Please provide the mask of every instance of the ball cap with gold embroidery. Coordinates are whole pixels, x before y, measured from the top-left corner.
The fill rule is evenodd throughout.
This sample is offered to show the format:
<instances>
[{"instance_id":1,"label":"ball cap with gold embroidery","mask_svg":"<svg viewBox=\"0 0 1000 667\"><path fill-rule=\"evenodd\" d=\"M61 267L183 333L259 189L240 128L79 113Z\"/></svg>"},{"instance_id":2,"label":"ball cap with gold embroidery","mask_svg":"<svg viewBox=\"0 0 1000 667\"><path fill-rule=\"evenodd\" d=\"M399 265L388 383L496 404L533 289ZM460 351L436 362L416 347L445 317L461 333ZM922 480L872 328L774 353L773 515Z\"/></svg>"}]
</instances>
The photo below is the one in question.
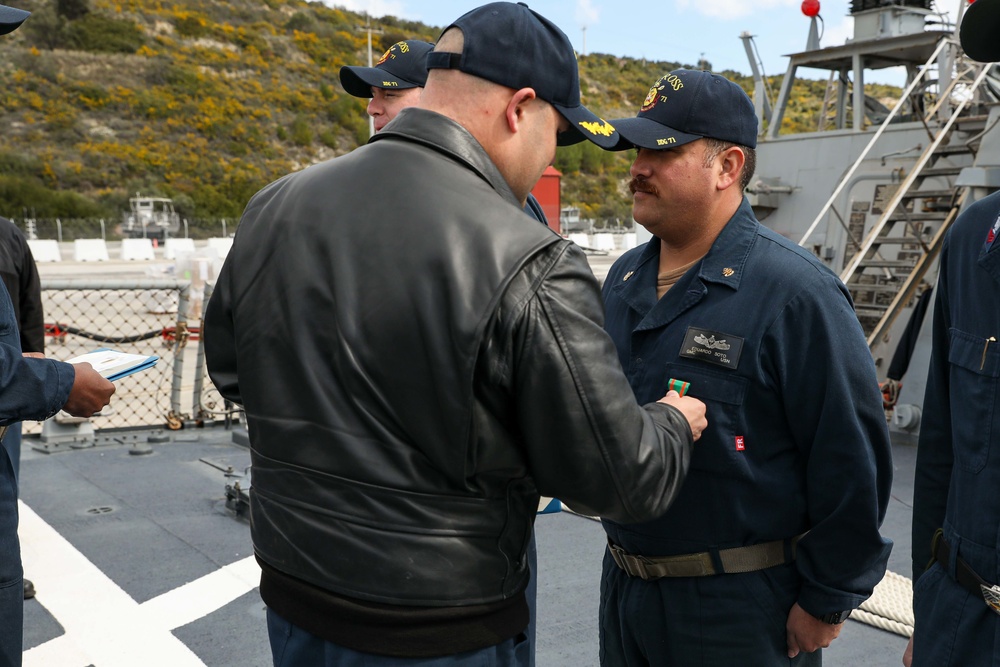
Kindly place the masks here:
<instances>
[{"instance_id":1,"label":"ball cap with gold embroidery","mask_svg":"<svg viewBox=\"0 0 1000 667\"><path fill-rule=\"evenodd\" d=\"M976 0L966 10L960 29L960 41L963 49L970 58L982 62L993 62L1000 61L1000 0Z\"/></svg>"},{"instance_id":2,"label":"ball cap with gold embroidery","mask_svg":"<svg viewBox=\"0 0 1000 667\"><path fill-rule=\"evenodd\" d=\"M31 12L3 5L0 5L0 35L10 33L21 25L29 16Z\"/></svg>"},{"instance_id":3,"label":"ball cap with gold embroidery","mask_svg":"<svg viewBox=\"0 0 1000 667\"><path fill-rule=\"evenodd\" d=\"M352 96L366 98L372 98L372 87L387 89L410 89L424 86L427 78L426 57L433 47L432 43L416 40L405 40L392 45L385 53L374 67L350 66L343 66L340 71L340 81L346 92Z\"/></svg>"},{"instance_id":4,"label":"ball cap with gold embroidery","mask_svg":"<svg viewBox=\"0 0 1000 667\"><path fill-rule=\"evenodd\" d=\"M657 150L674 148L701 138L711 138L752 148L756 148L758 121L753 104L740 86L719 75L704 71L680 69L661 77L652 86L636 117L610 121L624 140L615 148L622 149L637 147Z\"/></svg>"},{"instance_id":5,"label":"ball cap with gold embroidery","mask_svg":"<svg viewBox=\"0 0 1000 667\"><path fill-rule=\"evenodd\" d=\"M473 76L513 89L533 88L538 98L552 105L570 123L571 129L559 134L558 145L571 145L587 139L604 148L613 148L618 142L617 134L609 123L595 115L581 104L578 66L573 48L566 34L551 22L532 10L524 3L494 2L468 12L445 29L458 28L463 32L464 44L462 54L434 51L428 55L427 68L456 69Z\"/></svg>"}]
</instances>

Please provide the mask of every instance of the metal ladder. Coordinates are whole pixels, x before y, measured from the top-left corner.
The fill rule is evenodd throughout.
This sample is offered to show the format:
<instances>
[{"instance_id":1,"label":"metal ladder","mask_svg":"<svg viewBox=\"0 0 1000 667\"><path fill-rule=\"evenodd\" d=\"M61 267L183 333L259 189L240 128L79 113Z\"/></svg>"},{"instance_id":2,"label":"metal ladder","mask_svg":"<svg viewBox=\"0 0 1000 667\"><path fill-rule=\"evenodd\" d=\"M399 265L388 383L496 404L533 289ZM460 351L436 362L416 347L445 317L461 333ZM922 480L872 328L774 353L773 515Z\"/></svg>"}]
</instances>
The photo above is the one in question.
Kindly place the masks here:
<instances>
[{"instance_id":1,"label":"metal ladder","mask_svg":"<svg viewBox=\"0 0 1000 667\"><path fill-rule=\"evenodd\" d=\"M952 140L956 130L967 131L970 124L983 122L984 118L961 116L989 71L990 66L961 60L956 74L923 119L931 140L883 207L879 218L862 241L849 233L848 251L856 247L856 252L846 263L840 277L852 293L857 314L871 348L890 329L896 318L910 302L937 255L946 232L956 217L966 197L966 188L956 185L955 180L962 167L952 165L951 159L974 154L974 148L966 143ZM833 207L834 201L903 105L898 104L884 121L801 240L802 246L827 213L832 212L847 230L842 216ZM959 83L970 84L943 125L937 119L941 107ZM908 97L921 79L927 76L933 63L949 40L942 40L941 44L903 94L903 100ZM927 190L921 187L929 178L946 184Z\"/></svg>"}]
</instances>

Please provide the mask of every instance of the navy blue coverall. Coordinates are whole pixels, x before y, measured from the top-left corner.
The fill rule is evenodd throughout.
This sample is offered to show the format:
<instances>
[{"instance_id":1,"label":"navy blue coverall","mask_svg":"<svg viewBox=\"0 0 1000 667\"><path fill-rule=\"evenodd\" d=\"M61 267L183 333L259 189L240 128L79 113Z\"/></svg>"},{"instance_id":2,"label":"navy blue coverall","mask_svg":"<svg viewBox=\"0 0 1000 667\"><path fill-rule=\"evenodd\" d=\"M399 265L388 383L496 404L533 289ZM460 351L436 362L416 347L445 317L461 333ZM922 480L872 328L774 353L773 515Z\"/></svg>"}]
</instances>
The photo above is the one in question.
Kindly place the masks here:
<instances>
[{"instance_id":1,"label":"navy blue coverall","mask_svg":"<svg viewBox=\"0 0 1000 667\"><path fill-rule=\"evenodd\" d=\"M47 359L24 359L14 309L6 289L0 285L0 425L7 425L27 419L41 421L55 414L67 402L76 373L70 364ZM0 665L20 665L22 649L23 595L21 560L17 532L18 517L16 477L11 459L4 447L0 446Z\"/></svg>"},{"instance_id":2,"label":"navy blue coverall","mask_svg":"<svg viewBox=\"0 0 1000 667\"><path fill-rule=\"evenodd\" d=\"M988 666L1000 664L1000 616L985 604L984 598L955 583L956 557L960 557L988 584L1000 584L1000 345L1000 241L987 244L991 234L995 237L1000 226L1000 193L995 193L968 207L945 237L941 255L933 321L933 345L922 413L915 478L912 544L915 625L913 667ZM936 563L925 572L931 557L931 537L940 526L951 551L946 567Z\"/></svg>"},{"instance_id":3,"label":"navy blue coverall","mask_svg":"<svg viewBox=\"0 0 1000 667\"><path fill-rule=\"evenodd\" d=\"M606 324L637 399L643 404L664 396L671 378L691 383L688 394L707 403L708 427L695 446L689 473L672 508L657 521L630 526L604 521L609 539L631 554L671 556L746 546L801 536L794 562L750 573L644 580L626 575L605 552L600 611L602 665L763 665L819 663L819 653L787 659L785 621L794 602L815 616L853 609L866 599L884 574L891 544L878 533L890 494L892 465L889 439L874 366L849 295L840 281L811 255L758 223L746 198L706 255L658 301L656 291L660 241L656 238L620 257L605 280Z\"/></svg>"}]
</instances>

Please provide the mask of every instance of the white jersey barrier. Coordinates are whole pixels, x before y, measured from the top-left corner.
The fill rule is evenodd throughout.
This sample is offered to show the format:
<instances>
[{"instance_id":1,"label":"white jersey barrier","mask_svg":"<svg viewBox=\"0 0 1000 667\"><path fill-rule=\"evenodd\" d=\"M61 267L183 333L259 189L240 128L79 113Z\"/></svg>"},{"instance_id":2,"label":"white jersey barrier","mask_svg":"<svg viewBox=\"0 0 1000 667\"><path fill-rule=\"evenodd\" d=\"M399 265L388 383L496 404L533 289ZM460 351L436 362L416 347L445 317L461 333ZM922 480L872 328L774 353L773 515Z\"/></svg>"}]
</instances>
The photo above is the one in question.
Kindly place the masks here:
<instances>
[{"instance_id":1,"label":"white jersey barrier","mask_svg":"<svg viewBox=\"0 0 1000 667\"><path fill-rule=\"evenodd\" d=\"M103 239L76 239L74 242L74 261L82 262L89 261L109 261L109 256L106 244Z\"/></svg>"},{"instance_id":2,"label":"white jersey barrier","mask_svg":"<svg viewBox=\"0 0 1000 667\"><path fill-rule=\"evenodd\" d=\"M179 253L187 252L192 254L195 250L194 241L190 238L168 238L165 242L165 246L164 255L165 259L176 259Z\"/></svg>"},{"instance_id":3,"label":"white jersey barrier","mask_svg":"<svg viewBox=\"0 0 1000 667\"><path fill-rule=\"evenodd\" d=\"M599 233L592 236L592 248L596 250L609 251L615 250L615 239L613 234L609 233Z\"/></svg>"},{"instance_id":4,"label":"white jersey barrier","mask_svg":"<svg viewBox=\"0 0 1000 667\"><path fill-rule=\"evenodd\" d=\"M36 262L60 262L62 258L57 240L45 239L29 239L27 243Z\"/></svg>"},{"instance_id":5,"label":"white jersey barrier","mask_svg":"<svg viewBox=\"0 0 1000 667\"><path fill-rule=\"evenodd\" d=\"M145 238L126 238L121 241L121 259L128 261L154 260L155 256L151 239Z\"/></svg>"},{"instance_id":6,"label":"white jersey barrier","mask_svg":"<svg viewBox=\"0 0 1000 667\"><path fill-rule=\"evenodd\" d=\"M233 243L233 239L230 237L214 237L208 239L208 247L216 250L218 258L221 260L225 260Z\"/></svg>"}]
</instances>

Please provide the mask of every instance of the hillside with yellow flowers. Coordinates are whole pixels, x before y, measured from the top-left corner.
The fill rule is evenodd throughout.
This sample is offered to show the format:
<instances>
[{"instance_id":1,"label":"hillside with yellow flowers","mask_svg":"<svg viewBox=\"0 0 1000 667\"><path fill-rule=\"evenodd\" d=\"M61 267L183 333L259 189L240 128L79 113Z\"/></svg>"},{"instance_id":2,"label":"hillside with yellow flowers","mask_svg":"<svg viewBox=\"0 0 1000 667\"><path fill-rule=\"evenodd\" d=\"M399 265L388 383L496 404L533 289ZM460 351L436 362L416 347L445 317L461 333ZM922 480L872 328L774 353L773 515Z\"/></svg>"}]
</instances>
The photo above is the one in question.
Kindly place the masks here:
<instances>
[{"instance_id":1,"label":"hillside with yellow flowers","mask_svg":"<svg viewBox=\"0 0 1000 667\"><path fill-rule=\"evenodd\" d=\"M363 15L302 0L23 0L16 4L34 13L22 28L0 40L0 124L0 215L14 218L117 219L133 193L171 197L184 217L197 227L199 221L238 217L250 196L265 184L289 172L348 152L369 138L364 101L345 94L337 77L341 65L367 63L368 36ZM630 200L624 188L630 153L607 153L585 144L559 150L556 166L563 174L563 206L575 206L600 224L628 217ZM656 77L686 63L643 61L604 54L590 54L579 58L584 103L606 118L633 116ZM795 89L783 132L814 127L826 83L805 81ZM375 58L388 46L402 39L435 40L442 28L388 17L376 19ZM740 73L722 72L751 91L753 81Z\"/></svg>"}]
</instances>

